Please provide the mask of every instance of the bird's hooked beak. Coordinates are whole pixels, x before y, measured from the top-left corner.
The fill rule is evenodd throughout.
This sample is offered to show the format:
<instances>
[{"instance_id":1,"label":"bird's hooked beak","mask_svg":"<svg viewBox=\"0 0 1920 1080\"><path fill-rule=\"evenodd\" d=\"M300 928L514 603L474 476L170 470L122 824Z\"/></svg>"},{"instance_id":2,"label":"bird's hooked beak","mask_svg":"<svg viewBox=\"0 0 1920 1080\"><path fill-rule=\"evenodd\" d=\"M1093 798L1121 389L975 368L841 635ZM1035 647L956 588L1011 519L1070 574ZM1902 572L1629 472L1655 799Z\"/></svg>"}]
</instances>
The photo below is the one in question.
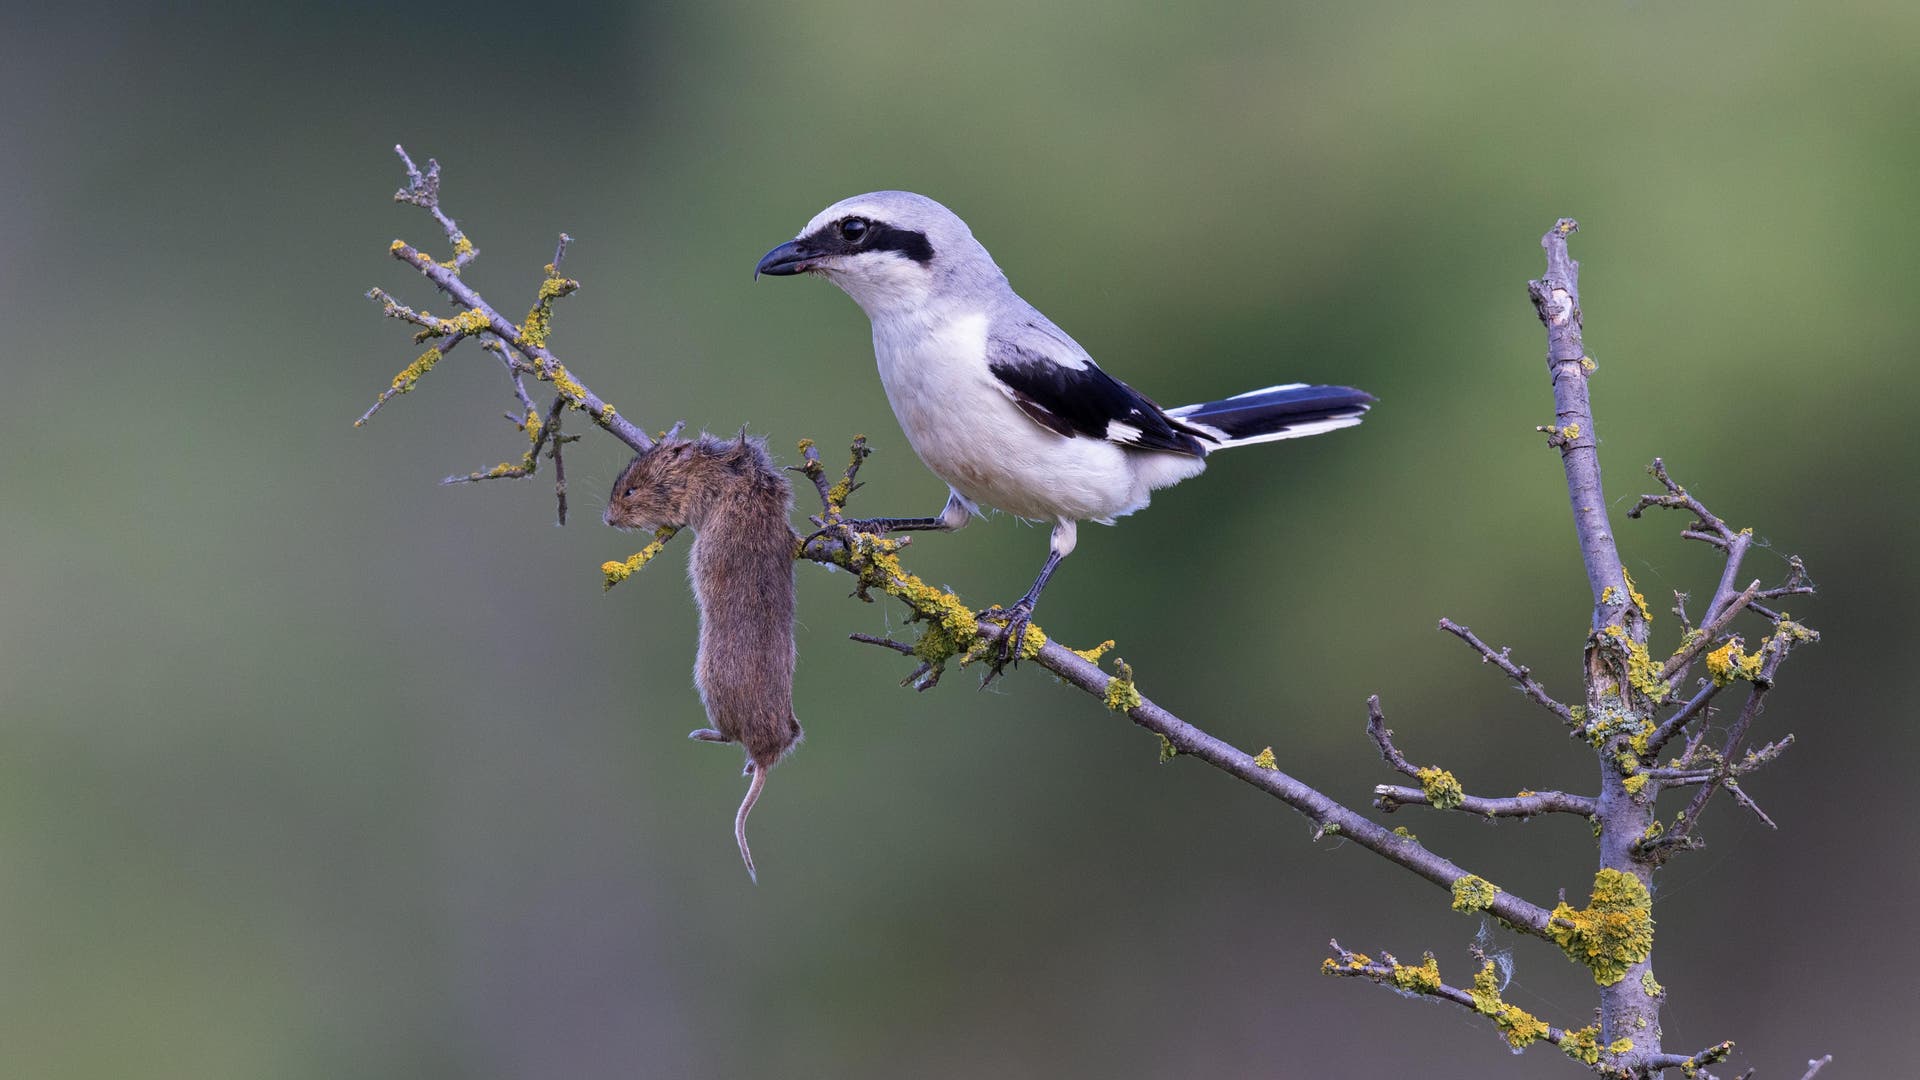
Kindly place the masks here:
<instances>
[{"instance_id":1,"label":"bird's hooked beak","mask_svg":"<svg viewBox=\"0 0 1920 1080\"><path fill-rule=\"evenodd\" d=\"M755 271L755 279L762 274L773 276L789 276L799 274L810 269L809 260L819 257L821 253L813 250L805 244L802 238L781 244L770 251L758 262Z\"/></svg>"}]
</instances>

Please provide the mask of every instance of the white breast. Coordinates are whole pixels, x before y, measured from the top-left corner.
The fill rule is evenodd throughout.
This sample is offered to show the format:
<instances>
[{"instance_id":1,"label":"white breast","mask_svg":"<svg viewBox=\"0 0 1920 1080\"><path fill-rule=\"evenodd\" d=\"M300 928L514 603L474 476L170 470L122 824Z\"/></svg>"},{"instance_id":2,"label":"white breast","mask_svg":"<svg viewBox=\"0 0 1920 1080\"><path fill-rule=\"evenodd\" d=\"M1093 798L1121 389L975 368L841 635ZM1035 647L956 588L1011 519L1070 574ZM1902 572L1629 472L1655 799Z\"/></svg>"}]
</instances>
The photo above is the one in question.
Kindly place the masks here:
<instances>
[{"instance_id":1,"label":"white breast","mask_svg":"<svg viewBox=\"0 0 1920 1080\"><path fill-rule=\"evenodd\" d=\"M987 367L988 316L982 312L940 316L922 309L908 316L874 320L874 344L879 373L890 402L911 446L926 465L966 499L1033 520L1107 520L1143 507L1157 477L1143 477L1127 451L1100 438L1067 438L1040 426L1019 410ZM1182 461L1183 470L1198 471L1199 461Z\"/></svg>"}]
</instances>

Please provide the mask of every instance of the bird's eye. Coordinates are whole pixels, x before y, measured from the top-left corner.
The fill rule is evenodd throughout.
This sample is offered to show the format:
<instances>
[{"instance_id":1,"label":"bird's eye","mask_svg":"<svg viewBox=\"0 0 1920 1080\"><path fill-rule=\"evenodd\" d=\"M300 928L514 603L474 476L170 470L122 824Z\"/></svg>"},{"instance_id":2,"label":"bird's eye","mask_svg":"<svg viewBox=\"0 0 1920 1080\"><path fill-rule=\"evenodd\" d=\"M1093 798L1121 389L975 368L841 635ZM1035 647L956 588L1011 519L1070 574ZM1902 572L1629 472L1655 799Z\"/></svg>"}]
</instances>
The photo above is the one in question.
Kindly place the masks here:
<instances>
[{"instance_id":1,"label":"bird's eye","mask_svg":"<svg viewBox=\"0 0 1920 1080\"><path fill-rule=\"evenodd\" d=\"M869 230L870 223L865 219L857 217L851 217L842 221L839 226L840 231L844 239L850 243L857 244L865 238Z\"/></svg>"}]
</instances>

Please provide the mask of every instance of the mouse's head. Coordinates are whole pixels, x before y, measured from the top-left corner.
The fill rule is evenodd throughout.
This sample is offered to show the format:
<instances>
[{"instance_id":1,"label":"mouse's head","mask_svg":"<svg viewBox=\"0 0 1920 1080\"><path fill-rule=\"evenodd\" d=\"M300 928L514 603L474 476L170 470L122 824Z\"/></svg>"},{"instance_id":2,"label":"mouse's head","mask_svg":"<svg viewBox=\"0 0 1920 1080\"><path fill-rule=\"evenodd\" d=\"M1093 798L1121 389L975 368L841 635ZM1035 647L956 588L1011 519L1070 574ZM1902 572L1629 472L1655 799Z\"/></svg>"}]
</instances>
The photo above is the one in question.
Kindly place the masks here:
<instances>
[{"instance_id":1,"label":"mouse's head","mask_svg":"<svg viewBox=\"0 0 1920 1080\"><path fill-rule=\"evenodd\" d=\"M696 443L674 439L659 442L649 450L635 456L616 478L603 518L605 523L616 528L652 530L664 527L683 528L689 524L690 495L699 467Z\"/></svg>"}]
</instances>

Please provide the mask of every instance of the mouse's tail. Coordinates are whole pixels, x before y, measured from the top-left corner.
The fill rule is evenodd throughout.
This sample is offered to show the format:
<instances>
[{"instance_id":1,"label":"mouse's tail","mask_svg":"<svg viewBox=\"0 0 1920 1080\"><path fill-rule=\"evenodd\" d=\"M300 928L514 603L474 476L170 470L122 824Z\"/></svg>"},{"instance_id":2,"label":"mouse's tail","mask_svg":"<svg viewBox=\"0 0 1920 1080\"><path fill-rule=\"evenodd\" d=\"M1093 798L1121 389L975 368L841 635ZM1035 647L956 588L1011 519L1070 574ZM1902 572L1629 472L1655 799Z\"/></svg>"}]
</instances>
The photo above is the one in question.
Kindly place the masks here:
<instances>
[{"instance_id":1,"label":"mouse's tail","mask_svg":"<svg viewBox=\"0 0 1920 1080\"><path fill-rule=\"evenodd\" d=\"M737 811L734 826L735 835L741 856L751 879L757 884L757 872L746 836L745 827L748 816L763 791L768 768L757 764L752 767L752 781Z\"/></svg>"}]
</instances>

